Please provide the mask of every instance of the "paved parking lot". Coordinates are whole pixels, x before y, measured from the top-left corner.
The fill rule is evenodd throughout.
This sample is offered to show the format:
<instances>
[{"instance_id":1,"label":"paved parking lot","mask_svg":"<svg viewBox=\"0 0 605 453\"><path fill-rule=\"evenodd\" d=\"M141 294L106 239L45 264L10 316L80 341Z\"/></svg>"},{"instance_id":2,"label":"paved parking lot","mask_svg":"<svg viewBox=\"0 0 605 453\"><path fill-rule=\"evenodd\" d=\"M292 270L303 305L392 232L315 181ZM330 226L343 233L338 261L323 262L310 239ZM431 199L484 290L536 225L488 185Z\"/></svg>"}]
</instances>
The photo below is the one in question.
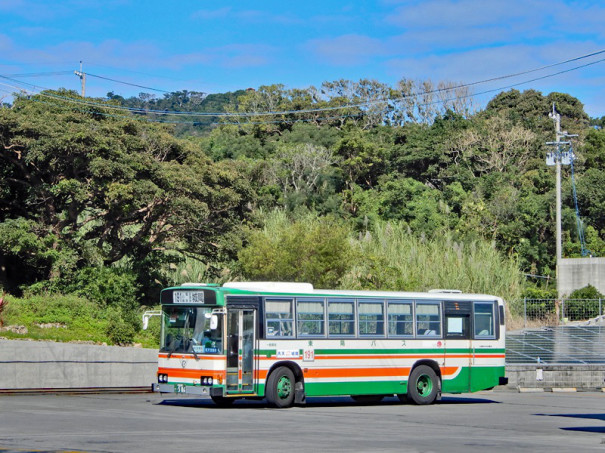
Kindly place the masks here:
<instances>
[{"instance_id":1,"label":"paved parking lot","mask_svg":"<svg viewBox=\"0 0 605 453\"><path fill-rule=\"evenodd\" d=\"M242 401L227 409L216 408L211 401L183 397L173 398L152 394L124 395L0 395L0 452L26 451L147 452L182 451L226 452L243 451L302 451L316 453L327 451L377 451L420 452L517 451L546 452L569 451L605 451L605 393L533 394L482 392L475 394L445 397L438 404L422 407L398 403L394 398L372 405L361 405L348 398L310 399L307 406L288 409L269 409L260 401Z\"/></svg>"}]
</instances>

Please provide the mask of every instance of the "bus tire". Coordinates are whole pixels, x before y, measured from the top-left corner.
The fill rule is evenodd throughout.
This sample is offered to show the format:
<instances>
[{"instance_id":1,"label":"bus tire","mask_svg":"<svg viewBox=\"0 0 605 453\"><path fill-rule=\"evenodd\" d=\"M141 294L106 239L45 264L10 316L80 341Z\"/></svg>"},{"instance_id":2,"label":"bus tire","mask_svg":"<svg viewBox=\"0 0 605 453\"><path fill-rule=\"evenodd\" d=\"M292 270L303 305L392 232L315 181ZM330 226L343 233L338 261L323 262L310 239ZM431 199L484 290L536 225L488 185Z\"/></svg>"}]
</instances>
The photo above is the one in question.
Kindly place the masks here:
<instances>
[{"instance_id":1,"label":"bus tire","mask_svg":"<svg viewBox=\"0 0 605 453\"><path fill-rule=\"evenodd\" d=\"M212 401L219 407L229 407L234 403L235 399L236 398L228 398L221 396L211 396Z\"/></svg>"},{"instance_id":2,"label":"bus tire","mask_svg":"<svg viewBox=\"0 0 605 453\"><path fill-rule=\"evenodd\" d=\"M424 365L420 365L411 372L408 382L408 388L407 395L409 399L418 405L425 405L432 404L436 399L439 393L440 382L435 372L430 366Z\"/></svg>"},{"instance_id":3,"label":"bus tire","mask_svg":"<svg viewBox=\"0 0 605 453\"><path fill-rule=\"evenodd\" d=\"M288 367L282 366L272 372L267 379L266 396L269 406L277 408L286 408L291 406L294 400L295 390L295 380L293 372Z\"/></svg>"},{"instance_id":4,"label":"bus tire","mask_svg":"<svg viewBox=\"0 0 605 453\"><path fill-rule=\"evenodd\" d=\"M351 398L355 401L362 404L371 404L378 403L383 400L384 396L385 395L351 395Z\"/></svg>"}]
</instances>

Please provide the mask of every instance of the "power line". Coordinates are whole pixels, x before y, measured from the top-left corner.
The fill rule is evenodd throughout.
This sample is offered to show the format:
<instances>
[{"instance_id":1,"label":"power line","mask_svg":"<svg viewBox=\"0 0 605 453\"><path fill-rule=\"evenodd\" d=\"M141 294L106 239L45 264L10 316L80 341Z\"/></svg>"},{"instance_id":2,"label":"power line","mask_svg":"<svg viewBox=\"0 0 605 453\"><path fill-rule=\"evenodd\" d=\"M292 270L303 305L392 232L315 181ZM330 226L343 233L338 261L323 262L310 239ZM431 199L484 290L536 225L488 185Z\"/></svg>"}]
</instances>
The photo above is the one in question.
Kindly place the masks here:
<instances>
[{"instance_id":1,"label":"power line","mask_svg":"<svg viewBox=\"0 0 605 453\"><path fill-rule=\"evenodd\" d=\"M218 117L222 118L237 117L271 116L310 113L316 113L368 106L375 104L404 99L418 96L419 93L405 95L398 97L339 106L283 111L255 112L237 112L233 113L223 112L198 112L178 111L158 110L109 105L83 99L76 99L63 96L40 92L39 95L72 103L113 110L119 110L134 113L197 117ZM427 103L417 104L419 107L443 103L456 99L463 99L508 89L521 85L567 73L605 61L605 58L564 70L527 80L504 87L497 88L447 99L442 99ZM595 52L531 70L492 78L448 88L428 91L421 94L428 94L452 90L459 88L518 76L522 74L527 74L605 53L605 49ZM9 77L0 75L0 77L18 84L31 86L35 90L40 87ZM233 124L263 124L285 122L291 122L295 120L276 120L274 121L259 121ZM185 123L191 124L196 121L173 121L153 120L159 122L180 124ZM343 115L335 118L346 118L352 115ZM21 90L19 86L6 85Z\"/></svg>"},{"instance_id":2,"label":"power line","mask_svg":"<svg viewBox=\"0 0 605 453\"><path fill-rule=\"evenodd\" d=\"M71 74L74 72L70 70L68 71L64 71L42 72L23 73L13 74L4 74L1 76L8 77L42 77L49 76L64 75Z\"/></svg>"},{"instance_id":3,"label":"power line","mask_svg":"<svg viewBox=\"0 0 605 453\"><path fill-rule=\"evenodd\" d=\"M108 105L89 101L70 98L63 96L53 95L46 93L39 93L46 96L77 103L97 107L128 111L135 113L182 116L219 117L244 117L290 115L294 114L315 113L353 108L366 107L374 104L400 100L416 97L421 93L416 93L387 99L375 100L338 106L282 111L250 112L201 112L179 111L160 110ZM456 99L463 99L491 93L508 89L536 81L554 77L566 73L570 72L603 62L605 58L571 68L520 82L506 86L465 95L452 98L425 103L417 105L424 106L442 103ZM512 77L511 75L488 79L485 80L489 81L500 80ZM432 94L445 91L444 89L438 89L436 90L428 91L421 94ZM538 71L536 70L524 71L525 74ZM584 57L578 57L571 60L565 62L574 61ZM553 67L563 63L558 63L548 66ZM471 84L459 85L457 88L470 85ZM598 52L605 53L605 50ZM473 82L474 85L480 82ZM449 91L454 90L453 86Z\"/></svg>"},{"instance_id":4,"label":"power line","mask_svg":"<svg viewBox=\"0 0 605 453\"><path fill-rule=\"evenodd\" d=\"M122 84L136 87L164 93L170 93L170 91L140 85L119 80L86 72L85 74L88 76L110 81Z\"/></svg>"}]
</instances>

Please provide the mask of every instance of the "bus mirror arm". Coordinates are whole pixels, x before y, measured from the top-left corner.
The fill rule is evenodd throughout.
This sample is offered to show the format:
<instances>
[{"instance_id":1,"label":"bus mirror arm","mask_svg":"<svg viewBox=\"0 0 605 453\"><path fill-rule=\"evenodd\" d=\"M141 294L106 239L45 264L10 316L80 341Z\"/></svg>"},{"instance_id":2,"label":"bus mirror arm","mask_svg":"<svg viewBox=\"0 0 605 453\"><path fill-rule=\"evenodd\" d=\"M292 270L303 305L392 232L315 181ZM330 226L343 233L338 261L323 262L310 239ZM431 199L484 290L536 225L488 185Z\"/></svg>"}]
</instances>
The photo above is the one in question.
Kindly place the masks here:
<instances>
[{"instance_id":1,"label":"bus mirror arm","mask_svg":"<svg viewBox=\"0 0 605 453\"><path fill-rule=\"evenodd\" d=\"M160 316L162 311L158 310L151 310L144 312L144 313L142 317L143 326L143 330L147 330L148 328L149 319L153 316Z\"/></svg>"}]
</instances>

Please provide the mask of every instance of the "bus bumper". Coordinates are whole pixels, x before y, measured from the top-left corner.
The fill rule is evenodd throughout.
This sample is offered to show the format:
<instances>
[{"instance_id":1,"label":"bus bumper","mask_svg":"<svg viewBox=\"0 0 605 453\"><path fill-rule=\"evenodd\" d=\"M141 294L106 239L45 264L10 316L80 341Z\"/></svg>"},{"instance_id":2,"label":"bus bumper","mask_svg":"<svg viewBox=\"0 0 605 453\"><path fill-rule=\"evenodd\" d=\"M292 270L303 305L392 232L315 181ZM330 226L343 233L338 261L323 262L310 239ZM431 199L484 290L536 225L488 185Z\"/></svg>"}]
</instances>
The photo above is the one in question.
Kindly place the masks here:
<instances>
[{"instance_id":1,"label":"bus bumper","mask_svg":"<svg viewBox=\"0 0 605 453\"><path fill-rule=\"evenodd\" d=\"M208 386L194 386L179 384L160 384L154 383L150 385L153 392L166 393L171 393L207 396L214 395L216 390L220 391L221 396L222 394L222 388L214 389Z\"/></svg>"},{"instance_id":2,"label":"bus bumper","mask_svg":"<svg viewBox=\"0 0 605 453\"><path fill-rule=\"evenodd\" d=\"M508 377L504 377L502 376L500 377L499 378L499 385L507 385L509 381Z\"/></svg>"}]
</instances>

